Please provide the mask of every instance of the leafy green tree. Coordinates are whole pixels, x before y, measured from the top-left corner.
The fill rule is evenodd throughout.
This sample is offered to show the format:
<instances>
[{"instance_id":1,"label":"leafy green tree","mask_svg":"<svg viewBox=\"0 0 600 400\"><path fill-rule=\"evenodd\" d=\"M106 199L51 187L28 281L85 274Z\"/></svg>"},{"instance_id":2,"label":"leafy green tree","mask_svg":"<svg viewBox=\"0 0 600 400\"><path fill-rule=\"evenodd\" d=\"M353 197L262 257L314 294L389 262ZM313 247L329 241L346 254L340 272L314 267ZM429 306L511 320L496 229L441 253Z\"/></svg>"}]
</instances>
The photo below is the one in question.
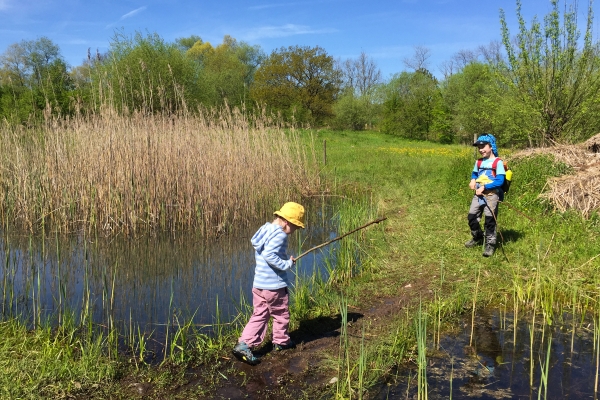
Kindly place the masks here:
<instances>
[{"instance_id":1,"label":"leafy green tree","mask_svg":"<svg viewBox=\"0 0 600 400\"><path fill-rule=\"evenodd\" d=\"M394 76L387 86L383 110L382 132L418 140L436 139L432 126L434 119L433 111L441 100L441 94L439 90L437 81L429 71L421 69L414 72L403 72Z\"/></svg>"},{"instance_id":2,"label":"leafy green tree","mask_svg":"<svg viewBox=\"0 0 600 400\"><path fill-rule=\"evenodd\" d=\"M487 64L473 62L463 67L461 71L450 76L445 82L443 89L444 99L451 113L453 130L458 133L457 139L462 142L472 141L474 135L484 132L488 132L500 137L495 118L499 104L500 95L496 78L491 67Z\"/></svg>"},{"instance_id":3,"label":"leafy green tree","mask_svg":"<svg viewBox=\"0 0 600 400\"><path fill-rule=\"evenodd\" d=\"M200 65L200 79L204 81L204 87L208 94L207 105L216 106L226 103L235 106L240 106L247 101L247 93L252 82L257 67L264 58L264 54L259 46L251 46L244 42L239 42L235 39L227 35L221 44L214 48L209 42L204 42L200 39L189 48L185 54Z\"/></svg>"},{"instance_id":4,"label":"leafy green tree","mask_svg":"<svg viewBox=\"0 0 600 400\"><path fill-rule=\"evenodd\" d=\"M369 109L371 105L365 97L355 95L355 93L351 90L346 90L344 94L340 96L334 105L333 108L335 115L333 122L333 128L341 130L345 129L354 130L363 130L369 123Z\"/></svg>"},{"instance_id":5,"label":"leafy green tree","mask_svg":"<svg viewBox=\"0 0 600 400\"><path fill-rule=\"evenodd\" d=\"M192 36L176 39L175 41L182 51L187 51L193 47L197 42L202 42L202 40L200 36L196 35L190 35Z\"/></svg>"},{"instance_id":6,"label":"leafy green tree","mask_svg":"<svg viewBox=\"0 0 600 400\"><path fill-rule=\"evenodd\" d=\"M309 47L292 46L273 51L259 67L256 73L250 92L252 98L259 103L266 104L269 109L280 112L288 120L320 124L333 115L332 107L340 91L342 80L341 71L335 67L334 60L320 47Z\"/></svg>"},{"instance_id":7,"label":"leafy green tree","mask_svg":"<svg viewBox=\"0 0 600 400\"><path fill-rule=\"evenodd\" d=\"M174 112L181 109L194 109L203 99L204 91L199 76L199 67L174 43L166 43L157 33L144 36L139 32L131 37L117 31L111 42L108 54L95 64L92 70L92 87L96 88L94 104L108 104L120 110L140 110L146 112Z\"/></svg>"},{"instance_id":8,"label":"leafy green tree","mask_svg":"<svg viewBox=\"0 0 600 400\"><path fill-rule=\"evenodd\" d=\"M503 82L514 94L511 98L516 101L515 107L523 114L527 114L522 130L528 132L528 139L531 144L544 144L559 141L575 141L598 131L599 127L597 99L600 87L598 43L593 41L592 34L593 16L591 0L588 5L587 22L582 41L577 25L577 13L574 5L565 8L562 18L558 0L551 0L552 10L545 16L543 26L535 17L528 29L521 13L521 1L517 0L517 16L519 24L519 32L516 37L516 42L512 40L503 9L500 13L503 43L507 53L508 62L500 70L499 76Z\"/></svg>"},{"instance_id":9,"label":"leafy green tree","mask_svg":"<svg viewBox=\"0 0 600 400\"><path fill-rule=\"evenodd\" d=\"M0 56L0 83L4 88L4 94L1 101L5 115L23 122L33 116L41 116L43 110L49 108L52 112L65 114L70 112L72 82L68 73L68 67L60 54L59 47L46 37L42 37L36 40L24 41L10 45L6 51Z\"/></svg>"}]
</instances>

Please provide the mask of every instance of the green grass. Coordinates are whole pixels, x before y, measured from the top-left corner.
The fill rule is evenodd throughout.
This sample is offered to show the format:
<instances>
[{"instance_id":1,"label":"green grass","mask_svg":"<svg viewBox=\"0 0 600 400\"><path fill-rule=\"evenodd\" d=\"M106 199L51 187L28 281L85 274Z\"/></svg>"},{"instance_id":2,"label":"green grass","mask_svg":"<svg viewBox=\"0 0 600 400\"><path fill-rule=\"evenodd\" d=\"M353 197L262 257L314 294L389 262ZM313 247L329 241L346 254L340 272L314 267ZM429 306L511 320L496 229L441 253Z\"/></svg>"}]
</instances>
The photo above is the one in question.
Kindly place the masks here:
<instances>
[{"instance_id":1,"label":"green grass","mask_svg":"<svg viewBox=\"0 0 600 400\"><path fill-rule=\"evenodd\" d=\"M57 332L42 327L29 332L19 321L9 320L0 323L0 360L2 371L0 375L0 398L59 398L69 394L82 394L87 391L96 389L117 377L119 371L118 364L103 354L104 340L102 336L86 341L79 338L74 329L67 329Z\"/></svg>"},{"instance_id":2,"label":"green grass","mask_svg":"<svg viewBox=\"0 0 600 400\"><path fill-rule=\"evenodd\" d=\"M569 167L554 162L551 157L539 157L512 161L513 183L505 200L511 207L501 204L499 214L499 240L503 244L490 259L482 258L482 249L465 249L464 244L470 236L466 217L472 194L468 184L475 157L472 147L406 141L375 133L362 133L319 131L315 142L327 141L327 164L324 168L335 188L352 187L370 190L379 214L389 217L385 230L370 230L368 256L364 261L365 274L352 282L348 302L356 302L363 298L394 295L402 286L419 281L428 283L421 293L414 293L415 300L423 295L423 308L438 331L444 323L454 321L456 316L480 307L527 308L539 313L550 322L568 308L580 313L597 307L600 259L598 255L600 226L596 217L586 221L575 212L557 213L547 201L539 198L548 178L569 172ZM417 315L416 307L389 322L390 331L371 347L381 348L402 342L409 357L416 358L416 339L405 327ZM394 356L381 358L373 373L384 377L396 360ZM367 354L377 354L378 349L366 349ZM477 285L477 301L473 298Z\"/></svg>"}]
</instances>

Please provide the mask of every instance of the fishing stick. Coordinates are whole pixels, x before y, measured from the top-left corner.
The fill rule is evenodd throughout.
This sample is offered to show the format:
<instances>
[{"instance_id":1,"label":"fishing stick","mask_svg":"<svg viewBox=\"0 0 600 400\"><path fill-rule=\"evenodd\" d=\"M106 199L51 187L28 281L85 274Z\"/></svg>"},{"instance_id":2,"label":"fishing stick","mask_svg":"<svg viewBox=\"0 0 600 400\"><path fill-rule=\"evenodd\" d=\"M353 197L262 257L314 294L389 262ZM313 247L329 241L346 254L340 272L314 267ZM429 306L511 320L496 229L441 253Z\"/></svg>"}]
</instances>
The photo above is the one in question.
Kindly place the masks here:
<instances>
[{"instance_id":1,"label":"fishing stick","mask_svg":"<svg viewBox=\"0 0 600 400\"><path fill-rule=\"evenodd\" d=\"M295 262L301 258L307 254L313 251L330 244L343 238L349 235L365 228L373 224L379 223L387 219L387 217L384 217L377 219L368 223L349 232L328 241L312 248L304 252L297 257L294 258Z\"/></svg>"},{"instance_id":2,"label":"fishing stick","mask_svg":"<svg viewBox=\"0 0 600 400\"><path fill-rule=\"evenodd\" d=\"M532 222L536 222L535 220L528 216L518 209L509 203L505 201L503 201L499 202L508 206L516 212L522 216L523 216L528 219Z\"/></svg>"}]
</instances>

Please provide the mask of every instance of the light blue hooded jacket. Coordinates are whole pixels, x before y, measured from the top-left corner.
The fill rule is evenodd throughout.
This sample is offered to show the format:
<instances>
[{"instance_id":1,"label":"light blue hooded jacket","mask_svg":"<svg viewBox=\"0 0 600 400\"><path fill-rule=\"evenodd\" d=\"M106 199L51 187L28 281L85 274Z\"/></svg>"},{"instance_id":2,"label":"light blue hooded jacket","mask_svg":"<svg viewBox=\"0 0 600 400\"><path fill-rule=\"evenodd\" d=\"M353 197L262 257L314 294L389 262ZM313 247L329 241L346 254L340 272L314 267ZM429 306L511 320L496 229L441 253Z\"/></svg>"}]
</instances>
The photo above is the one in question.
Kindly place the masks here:
<instances>
[{"instance_id":1,"label":"light blue hooded jacket","mask_svg":"<svg viewBox=\"0 0 600 400\"><path fill-rule=\"evenodd\" d=\"M260 289L274 290L289 286L287 270L291 268L293 263L286 253L288 242L288 236L279 225L267 222L257 231L251 239L251 242L255 250L255 257L256 263L253 287Z\"/></svg>"}]
</instances>

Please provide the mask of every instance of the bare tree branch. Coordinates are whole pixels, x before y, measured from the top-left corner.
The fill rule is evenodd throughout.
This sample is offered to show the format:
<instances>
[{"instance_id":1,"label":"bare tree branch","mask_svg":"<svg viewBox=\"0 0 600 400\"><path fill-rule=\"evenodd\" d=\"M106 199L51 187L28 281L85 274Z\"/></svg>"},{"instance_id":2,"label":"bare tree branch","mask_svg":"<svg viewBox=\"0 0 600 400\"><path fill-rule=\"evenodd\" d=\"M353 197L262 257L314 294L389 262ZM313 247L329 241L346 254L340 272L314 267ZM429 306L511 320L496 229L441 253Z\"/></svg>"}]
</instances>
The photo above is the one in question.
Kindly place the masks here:
<instances>
[{"instance_id":1,"label":"bare tree branch","mask_svg":"<svg viewBox=\"0 0 600 400\"><path fill-rule=\"evenodd\" d=\"M414 47L414 53L412 57L407 57L403 59L403 62L406 67L415 71L423 69L427 69L429 65L429 61L428 61L431 56L431 52L429 48L419 45Z\"/></svg>"}]
</instances>

